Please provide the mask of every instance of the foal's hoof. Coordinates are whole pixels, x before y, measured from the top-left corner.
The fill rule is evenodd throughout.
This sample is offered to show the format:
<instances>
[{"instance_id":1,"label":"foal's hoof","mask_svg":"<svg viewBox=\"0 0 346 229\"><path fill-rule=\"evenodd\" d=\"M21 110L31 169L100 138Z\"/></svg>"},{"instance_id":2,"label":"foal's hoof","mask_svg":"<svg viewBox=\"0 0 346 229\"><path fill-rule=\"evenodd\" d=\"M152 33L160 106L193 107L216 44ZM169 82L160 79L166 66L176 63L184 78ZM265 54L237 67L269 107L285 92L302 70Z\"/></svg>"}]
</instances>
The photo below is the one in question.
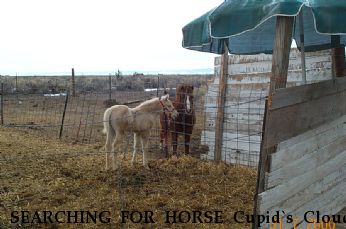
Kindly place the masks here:
<instances>
[{"instance_id":1,"label":"foal's hoof","mask_svg":"<svg viewBox=\"0 0 346 229\"><path fill-rule=\"evenodd\" d=\"M150 170L149 166L148 165L144 165L144 167L146 170Z\"/></svg>"}]
</instances>

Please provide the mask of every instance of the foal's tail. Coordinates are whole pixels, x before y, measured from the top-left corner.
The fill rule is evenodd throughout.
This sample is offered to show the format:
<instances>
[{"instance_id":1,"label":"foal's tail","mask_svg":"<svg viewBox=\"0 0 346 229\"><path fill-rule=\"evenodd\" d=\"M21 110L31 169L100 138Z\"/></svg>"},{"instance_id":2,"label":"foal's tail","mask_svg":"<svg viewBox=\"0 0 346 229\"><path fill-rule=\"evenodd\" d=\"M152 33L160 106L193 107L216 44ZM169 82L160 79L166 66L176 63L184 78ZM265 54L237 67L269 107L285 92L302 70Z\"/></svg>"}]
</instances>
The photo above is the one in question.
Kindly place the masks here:
<instances>
[{"instance_id":1,"label":"foal's tail","mask_svg":"<svg viewBox=\"0 0 346 229\"><path fill-rule=\"evenodd\" d=\"M103 128L102 132L103 134L107 134L107 133L114 136L115 132L113 128L111 122L111 118L112 110L113 109L109 108L105 111L103 119L104 130Z\"/></svg>"}]
</instances>

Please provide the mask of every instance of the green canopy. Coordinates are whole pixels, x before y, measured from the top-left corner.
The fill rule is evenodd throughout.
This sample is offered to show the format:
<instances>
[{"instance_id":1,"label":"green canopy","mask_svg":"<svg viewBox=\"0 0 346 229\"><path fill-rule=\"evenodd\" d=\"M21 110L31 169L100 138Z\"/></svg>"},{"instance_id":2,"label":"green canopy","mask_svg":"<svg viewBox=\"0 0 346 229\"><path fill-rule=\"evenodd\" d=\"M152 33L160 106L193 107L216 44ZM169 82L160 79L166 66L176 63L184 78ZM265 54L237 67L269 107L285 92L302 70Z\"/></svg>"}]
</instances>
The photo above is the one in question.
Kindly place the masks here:
<instances>
[{"instance_id":1,"label":"green canopy","mask_svg":"<svg viewBox=\"0 0 346 229\"><path fill-rule=\"evenodd\" d=\"M224 50L223 46L226 41L230 53L239 54L272 53L275 33L276 16L297 16L301 10L303 10L304 33L305 38L304 45L306 51L314 51L346 45L346 0L239 0L228 0L186 25L183 29L183 47L189 49L206 52L221 54ZM296 41L298 48L300 48L299 18L295 17L293 37Z\"/></svg>"}]
</instances>

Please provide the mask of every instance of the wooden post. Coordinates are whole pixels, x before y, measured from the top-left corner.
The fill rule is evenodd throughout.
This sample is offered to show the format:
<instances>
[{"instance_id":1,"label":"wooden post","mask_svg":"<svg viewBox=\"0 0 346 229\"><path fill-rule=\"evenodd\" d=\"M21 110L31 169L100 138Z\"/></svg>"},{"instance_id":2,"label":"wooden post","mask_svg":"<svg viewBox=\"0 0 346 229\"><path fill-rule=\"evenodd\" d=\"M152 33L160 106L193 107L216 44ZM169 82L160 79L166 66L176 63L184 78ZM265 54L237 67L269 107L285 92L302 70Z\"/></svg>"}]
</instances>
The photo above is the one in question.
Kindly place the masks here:
<instances>
[{"instance_id":1,"label":"wooden post","mask_svg":"<svg viewBox=\"0 0 346 229\"><path fill-rule=\"evenodd\" d=\"M111 104L112 95L111 97L112 90L112 87L111 74L109 74L109 100Z\"/></svg>"},{"instance_id":2,"label":"wooden post","mask_svg":"<svg viewBox=\"0 0 346 229\"><path fill-rule=\"evenodd\" d=\"M225 101L227 85L228 71L228 50L226 42L224 44L224 53L223 53L221 61L219 85L219 91L217 101L217 113L215 129L215 138L214 159L216 161L221 161L222 148L223 140L223 129L224 117Z\"/></svg>"},{"instance_id":3,"label":"wooden post","mask_svg":"<svg viewBox=\"0 0 346 229\"><path fill-rule=\"evenodd\" d=\"M265 174L270 171L270 154L274 151L276 146L268 146L266 141L267 137L267 133L272 130L268 129L267 125L270 119L271 101L272 95L277 88L286 88L289 60L289 56L291 45L292 39L293 21L294 17L288 17L278 16L276 23L276 31L274 44L273 48L272 67L272 73L270 83L269 94L268 98L266 102L265 115L263 125L263 129L259 165L258 169L257 182L254 213L255 215L259 214L258 210L259 211L257 203L258 195L266 190L265 183ZM258 228L255 222L252 226L254 229Z\"/></svg>"},{"instance_id":4,"label":"wooden post","mask_svg":"<svg viewBox=\"0 0 346 229\"><path fill-rule=\"evenodd\" d=\"M275 89L281 88L285 88L286 86L288 69L289 59L290 50L292 41L292 37L293 23L294 18L290 17L278 16L276 23L276 31L273 50L272 65L272 73L270 83L270 88L269 95L275 92Z\"/></svg>"},{"instance_id":5,"label":"wooden post","mask_svg":"<svg viewBox=\"0 0 346 229\"><path fill-rule=\"evenodd\" d=\"M302 80L303 84L306 84L306 70L305 55L304 38L304 25L303 12L303 8L302 8L299 14L299 24L300 34L301 52L301 56Z\"/></svg>"},{"instance_id":6,"label":"wooden post","mask_svg":"<svg viewBox=\"0 0 346 229\"><path fill-rule=\"evenodd\" d=\"M17 74L16 72L15 83L15 90L17 102L19 100L18 95L18 79Z\"/></svg>"},{"instance_id":7,"label":"wooden post","mask_svg":"<svg viewBox=\"0 0 346 229\"><path fill-rule=\"evenodd\" d=\"M4 85L5 84L1 83L1 90L0 94L1 98L0 99L0 107L1 111L0 116L1 114L1 118L0 122L1 120L1 125L4 125L4 114L3 109L4 105L3 107L4 97Z\"/></svg>"},{"instance_id":8,"label":"wooden post","mask_svg":"<svg viewBox=\"0 0 346 229\"><path fill-rule=\"evenodd\" d=\"M342 77L344 76L345 64L345 48L343 45L342 47L334 48L332 51L332 56L333 54L332 60L333 70L336 77Z\"/></svg>"},{"instance_id":9,"label":"wooden post","mask_svg":"<svg viewBox=\"0 0 346 229\"><path fill-rule=\"evenodd\" d=\"M159 94L160 81L160 78L158 75L157 80L157 98Z\"/></svg>"},{"instance_id":10,"label":"wooden post","mask_svg":"<svg viewBox=\"0 0 346 229\"><path fill-rule=\"evenodd\" d=\"M254 202L253 215L256 216L257 216L259 210L257 204L258 198L258 194L262 192L263 192L264 186L264 173L263 165L262 161L264 160L263 155L265 154L261 153L259 160L257 171L257 176L256 187L255 191ZM261 152L263 151L264 145L264 136L266 124L267 113L268 109L267 110L268 103L268 99L266 99L265 102L265 109L262 128L261 148ZM255 223L252 224L252 229L257 229L257 224Z\"/></svg>"},{"instance_id":11,"label":"wooden post","mask_svg":"<svg viewBox=\"0 0 346 229\"><path fill-rule=\"evenodd\" d=\"M342 77L345 67L345 48L344 46L340 46L340 36L338 35L334 35L332 36L331 37L331 41L332 45L336 45L341 47L332 48L332 78L335 79L335 77Z\"/></svg>"},{"instance_id":12,"label":"wooden post","mask_svg":"<svg viewBox=\"0 0 346 229\"><path fill-rule=\"evenodd\" d=\"M72 96L75 97L76 96L75 91L75 77L74 68L72 68L71 83L71 88Z\"/></svg>"},{"instance_id":13,"label":"wooden post","mask_svg":"<svg viewBox=\"0 0 346 229\"><path fill-rule=\"evenodd\" d=\"M18 79L17 74L16 72L15 83L15 88L16 88L15 92L17 93L18 91L18 81L17 77Z\"/></svg>"},{"instance_id":14,"label":"wooden post","mask_svg":"<svg viewBox=\"0 0 346 229\"><path fill-rule=\"evenodd\" d=\"M289 60L289 56L291 45L292 39L293 17L288 17L278 16L276 24L276 32L273 50L272 67L272 74L270 84L270 89L266 109L266 113L264 123L263 132L264 130L263 137L261 147L261 161L259 173L258 189L258 193L265 191L265 173L269 171L270 168L269 163L269 151L271 151L266 144L266 132L270 130L265 126L270 118L271 102L271 98L276 89L281 88L285 88L286 86L288 70Z\"/></svg>"},{"instance_id":15,"label":"wooden post","mask_svg":"<svg viewBox=\"0 0 346 229\"><path fill-rule=\"evenodd\" d=\"M64 125L65 115L67 107L69 94L70 93L66 92L66 96L65 100L64 109L63 111L61 123L59 135L59 139L61 139Z\"/></svg>"}]
</instances>

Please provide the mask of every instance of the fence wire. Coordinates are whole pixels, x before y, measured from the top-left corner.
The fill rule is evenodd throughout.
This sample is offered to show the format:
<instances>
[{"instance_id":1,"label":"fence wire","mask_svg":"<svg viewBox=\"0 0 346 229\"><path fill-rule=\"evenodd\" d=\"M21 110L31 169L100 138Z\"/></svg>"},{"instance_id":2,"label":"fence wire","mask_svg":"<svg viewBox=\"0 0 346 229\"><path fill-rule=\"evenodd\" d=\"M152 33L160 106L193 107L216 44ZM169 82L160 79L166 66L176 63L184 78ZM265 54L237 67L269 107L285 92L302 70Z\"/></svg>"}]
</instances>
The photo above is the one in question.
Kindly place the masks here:
<instances>
[{"instance_id":1,"label":"fence wire","mask_svg":"<svg viewBox=\"0 0 346 229\"><path fill-rule=\"evenodd\" d=\"M78 143L94 143L103 144L105 137L101 132L103 128L103 114L106 108L116 104L125 104L132 108L151 98L163 95L165 90L174 99L176 86L184 82L174 82L167 79L159 80L163 87L152 88L158 86L159 82L154 85L155 80L144 80L142 87L147 89L140 91L129 91L117 90L117 83L110 87L106 87L109 81L105 77L104 82L105 86L99 86L99 79L89 79L81 82L77 81L78 91L77 96L65 98L69 89L66 85L66 78L61 81L56 80L49 80L45 90L40 93L19 93L19 88L10 89L13 83L4 87L8 90L4 93L3 116L5 126L24 127L37 130L45 135L56 137L61 136L62 140ZM228 163L252 166L257 166L261 140L264 108L266 95L264 89L252 88L238 88L227 93L224 108L224 116L222 150L222 160ZM208 159L214 159L215 137L215 125L217 108L218 88L211 84L207 89L207 79L203 79L198 83L194 82L194 108L197 118L191 135L190 152L199 158ZM159 120L151 132L149 151L160 152L162 140L160 134L162 128ZM179 132L178 145L178 151L183 153L185 144L183 137ZM169 150L172 146L171 135L169 137ZM89 91L96 88L106 89L101 91ZM130 142L133 143L133 137L129 136ZM110 92L105 88L113 88ZM51 86L54 81L55 87ZM22 87L16 83L17 87Z\"/></svg>"}]
</instances>

